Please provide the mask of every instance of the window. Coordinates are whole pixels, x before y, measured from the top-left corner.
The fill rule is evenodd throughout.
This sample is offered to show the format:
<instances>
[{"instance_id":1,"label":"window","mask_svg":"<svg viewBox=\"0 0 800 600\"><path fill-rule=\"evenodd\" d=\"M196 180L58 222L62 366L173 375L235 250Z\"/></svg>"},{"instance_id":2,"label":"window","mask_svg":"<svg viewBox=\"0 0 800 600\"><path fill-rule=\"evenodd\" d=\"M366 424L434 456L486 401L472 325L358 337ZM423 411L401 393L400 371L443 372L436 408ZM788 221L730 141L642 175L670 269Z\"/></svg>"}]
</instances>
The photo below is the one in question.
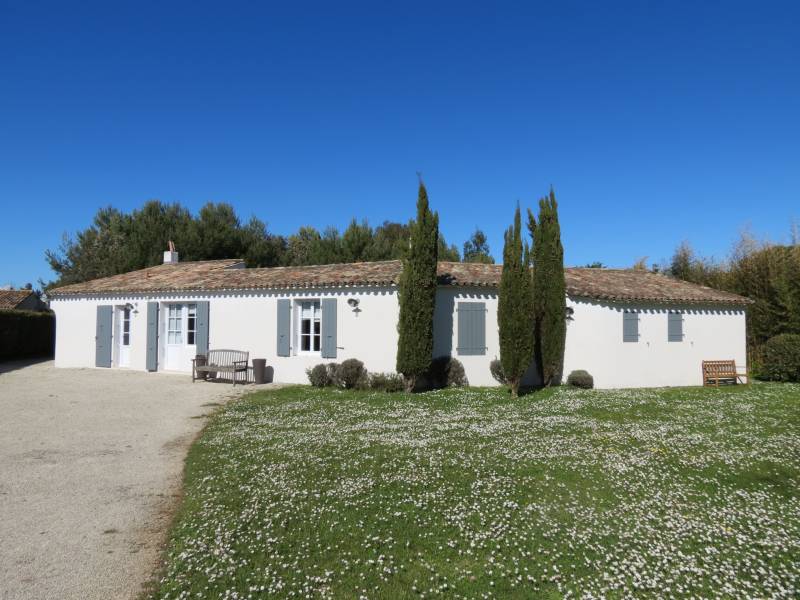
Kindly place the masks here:
<instances>
[{"instance_id":1,"label":"window","mask_svg":"<svg viewBox=\"0 0 800 600\"><path fill-rule=\"evenodd\" d=\"M168 309L167 338L167 344L181 344L183 340L182 335L182 306L178 304L169 304Z\"/></svg>"},{"instance_id":2,"label":"window","mask_svg":"<svg viewBox=\"0 0 800 600\"><path fill-rule=\"evenodd\" d=\"M122 346L130 346L130 320L131 312L130 308L125 307L123 310L122 321Z\"/></svg>"},{"instance_id":3,"label":"window","mask_svg":"<svg viewBox=\"0 0 800 600\"><path fill-rule=\"evenodd\" d=\"M684 338L683 329L683 313L675 311L670 311L668 314L668 342L682 342Z\"/></svg>"},{"instance_id":4,"label":"window","mask_svg":"<svg viewBox=\"0 0 800 600\"><path fill-rule=\"evenodd\" d=\"M187 345L195 345L196 323L196 319L197 309L195 304L189 304L188 307L187 330Z\"/></svg>"},{"instance_id":5,"label":"window","mask_svg":"<svg viewBox=\"0 0 800 600\"><path fill-rule=\"evenodd\" d=\"M623 314L623 342L639 342L639 317L637 312L625 311Z\"/></svg>"},{"instance_id":6,"label":"window","mask_svg":"<svg viewBox=\"0 0 800 600\"><path fill-rule=\"evenodd\" d=\"M319 301L301 301L299 313L299 344L300 352L319 352L321 347L321 314Z\"/></svg>"}]
</instances>

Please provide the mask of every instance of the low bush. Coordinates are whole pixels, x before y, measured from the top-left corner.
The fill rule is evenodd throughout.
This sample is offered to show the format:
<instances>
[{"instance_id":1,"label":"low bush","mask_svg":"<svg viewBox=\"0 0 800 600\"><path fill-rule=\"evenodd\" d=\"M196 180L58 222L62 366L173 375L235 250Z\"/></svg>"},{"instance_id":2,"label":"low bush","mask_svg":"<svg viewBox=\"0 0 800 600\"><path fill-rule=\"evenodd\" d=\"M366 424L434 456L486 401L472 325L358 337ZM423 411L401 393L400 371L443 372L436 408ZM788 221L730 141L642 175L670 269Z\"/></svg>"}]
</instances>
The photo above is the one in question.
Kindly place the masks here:
<instances>
[{"instance_id":1,"label":"low bush","mask_svg":"<svg viewBox=\"0 0 800 600\"><path fill-rule=\"evenodd\" d=\"M312 368L306 370L309 381L312 386L319 387L325 387L331 385L331 379L328 372L328 365L322 363L316 365Z\"/></svg>"},{"instance_id":2,"label":"low bush","mask_svg":"<svg viewBox=\"0 0 800 600\"><path fill-rule=\"evenodd\" d=\"M372 373L369 377L369 386L371 390L391 393L402 392L405 388L404 379L400 374L394 373Z\"/></svg>"},{"instance_id":3,"label":"low bush","mask_svg":"<svg viewBox=\"0 0 800 600\"><path fill-rule=\"evenodd\" d=\"M489 365L491 374L496 381L502 385L508 384L503 371L502 363L498 358L492 360Z\"/></svg>"},{"instance_id":4,"label":"low bush","mask_svg":"<svg viewBox=\"0 0 800 600\"><path fill-rule=\"evenodd\" d=\"M328 379L329 382L328 385L335 385L336 381L337 371L340 365L336 362L332 362L326 364Z\"/></svg>"},{"instance_id":5,"label":"low bush","mask_svg":"<svg viewBox=\"0 0 800 600\"><path fill-rule=\"evenodd\" d=\"M368 380L368 375L365 369L362 361L353 358L345 360L336 368L335 375L335 384L339 387L347 389L352 389L358 387L365 387Z\"/></svg>"},{"instance_id":6,"label":"low bush","mask_svg":"<svg viewBox=\"0 0 800 600\"><path fill-rule=\"evenodd\" d=\"M468 382L463 365L458 359L448 356L440 356L433 360L426 378L429 386L437 389L449 387L464 387L468 386Z\"/></svg>"},{"instance_id":7,"label":"low bush","mask_svg":"<svg viewBox=\"0 0 800 600\"><path fill-rule=\"evenodd\" d=\"M800 334L780 334L769 339L763 346L762 361L759 371L760 378L773 381L790 382L800 382Z\"/></svg>"},{"instance_id":8,"label":"low bush","mask_svg":"<svg viewBox=\"0 0 800 600\"><path fill-rule=\"evenodd\" d=\"M594 386L593 378L591 374L584 370L574 370L567 376L567 384L571 386L583 389L592 389Z\"/></svg>"}]
</instances>

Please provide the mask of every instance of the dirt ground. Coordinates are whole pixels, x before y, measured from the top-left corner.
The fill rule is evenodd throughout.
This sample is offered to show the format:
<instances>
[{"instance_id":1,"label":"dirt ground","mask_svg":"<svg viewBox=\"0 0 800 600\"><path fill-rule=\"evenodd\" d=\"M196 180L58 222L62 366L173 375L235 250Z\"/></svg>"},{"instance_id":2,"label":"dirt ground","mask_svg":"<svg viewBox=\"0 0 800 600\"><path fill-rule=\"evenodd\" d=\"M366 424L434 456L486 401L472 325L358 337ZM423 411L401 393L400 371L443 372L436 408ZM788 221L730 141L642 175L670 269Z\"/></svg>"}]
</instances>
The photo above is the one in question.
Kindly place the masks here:
<instances>
[{"instance_id":1,"label":"dirt ground","mask_svg":"<svg viewBox=\"0 0 800 600\"><path fill-rule=\"evenodd\" d=\"M222 383L192 382L189 375L152 374L110 369L55 369L52 363L0 363L0 599L103 599L136 597L153 572L180 489L183 462L189 444L205 423L205 416L232 397L253 386L235 387Z\"/></svg>"}]
</instances>

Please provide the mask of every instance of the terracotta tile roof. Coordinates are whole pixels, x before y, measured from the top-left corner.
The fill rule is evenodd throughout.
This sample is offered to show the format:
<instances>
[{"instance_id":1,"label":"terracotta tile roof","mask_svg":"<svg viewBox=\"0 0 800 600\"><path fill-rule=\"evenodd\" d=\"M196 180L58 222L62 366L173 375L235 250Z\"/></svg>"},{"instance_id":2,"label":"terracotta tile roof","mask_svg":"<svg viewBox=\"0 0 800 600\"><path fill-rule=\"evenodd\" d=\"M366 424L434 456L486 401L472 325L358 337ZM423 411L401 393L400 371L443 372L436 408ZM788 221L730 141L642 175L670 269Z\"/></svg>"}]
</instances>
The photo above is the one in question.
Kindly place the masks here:
<instances>
[{"instance_id":1,"label":"terracotta tile roof","mask_svg":"<svg viewBox=\"0 0 800 600\"><path fill-rule=\"evenodd\" d=\"M389 261L295 267L255 268L249 269L228 267L241 265L240 261L211 261L165 265L55 289L48 293L52 296L83 293L130 293L314 288L350 286L389 286L398 284L402 266L400 261ZM566 272L567 291L570 296L622 301L747 304L749 300L737 295L677 280L666 276L643 271L606 269L568 268ZM438 274L440 285L478 287L498 287L503 266L471 263L439 262Z\"/></svg>"},{"instance_id":2,"label":"terracotta tile roof","mask_svg":"<svg viewBox=\"0 0 800 600\"><path fill-rule=\"evenodd\" d=\"M0 290L0 309L14 309L26 299L34 293L29 290Z\"/></svg>"},{"instance_id":3,"label":"terracotta tile roof","mask_svg":"<svg viewBox=\"0 0 800 600\"><path fill-rule=\"evenodd\" d=\"M570 297L581 297L613 301L640 301L700 304L707 303L745 305L752 303L750 299L731 293L683 281L664 275L641 270L623 269L568 268L565 274L567 292Z\"/></svg>"},{"instance_id":4,"label":"terracotta tile roof","mask_svg":"<svg viewBox=\"0 0 800 600\"><path fill-rule=\"evenodd\" d=\"M113 293L134 292L141 293L161 291L190 290L203 289L215 271L245 264L240 258L208 261L192 261L173 264L163 264L112 276L64 286L48 290L47 295L51 297L62 295L90 293Z\"/></svg>"}]
</instances>

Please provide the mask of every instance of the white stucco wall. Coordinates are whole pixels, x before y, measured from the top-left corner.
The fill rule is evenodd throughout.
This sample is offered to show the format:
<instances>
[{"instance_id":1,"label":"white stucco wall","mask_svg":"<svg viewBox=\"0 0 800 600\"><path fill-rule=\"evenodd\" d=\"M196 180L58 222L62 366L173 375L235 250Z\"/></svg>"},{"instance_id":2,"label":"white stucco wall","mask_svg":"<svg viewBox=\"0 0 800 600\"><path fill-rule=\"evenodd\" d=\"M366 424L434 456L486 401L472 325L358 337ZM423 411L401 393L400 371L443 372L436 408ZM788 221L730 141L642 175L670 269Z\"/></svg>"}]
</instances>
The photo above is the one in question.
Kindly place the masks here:
<instances>
[{"instance_id":1,"label":"white stucco wall","mask_svg":"<svg viewBox=\"0 0 800 600\"><path fill-rule=\"evenodd\" d=\"M499 337L497 333L497 293L495 289L479 288L439 287L437 294L437 300L434 315L434 357L446 355L453 356L463 363L470 386L493 386L498 384L492 377L489 368L490 361L499 356ZM465 356L458 353L457 305L459 301L474 302L482 302L486 304L486 355Z\"/></svg>"},{"instance_id":2,"label":"white stucco wall","mask_svg":"<svg viewBox=\"0 0 800 600\"><path fill-rule=\"evenodd\" d=\"M147 326L146 303L141 297L125 296L104 297L90 296L64 298L56 297L51 299L51 307L56 317L55 367L83 368L95 366L95 339L97 306L106 305L120 307L129 302L134 305L131 320L130 369L145 370L146 348L146 332ZM117 314L115 309L114 314L114 337L112 342L116 342ZM116 365L117 356L115 350L112 354Z\"/></svg>"},{"instance_id":3,"label":"white stucco wall","mask_svg":"<svg viewBox=\"0 0 800 600\"><path fill-rule=\"evenodd\" d=\"M185 303L209 300L209 347L248 350L251 358L265 358L274 371L275 382L306 383L306 368L329 360L307 355L277 356L277 302L278 298L303 299L337 298L337 354L336 363L348 358L359 358L371 372L391 372L395 369L398 306L395 288L355 287L349 288L292 291L219 293L215 294L54 298L50 304L56 315L56 344L55 363L57 367L95 367L96 306L101 305L121 306L128 302L135 306L131 319L130 369L145 370L146 352L146 307L148 300L161 302L159 368L163 370L164 304L172 302ZM684 342L667 342L667 309L662 306L626 305L579 299L567 300L574 312L568 326L564 375L575 369L585 369L593 375L597 388L701 385L700 362L712 359L734 359L738 365L746 365L745 314L742 309L713 307L669 306L684 311ZM471 386L497 385L489 372L489 362L499 356L497 321L497 293L495 289L443 287L438 291L434 323L434 356L452 354L463 363ZM457 354L457 302L477 301L486 303L486 355L464 356ZM622 342L622 312L626 307L640 310L639 343ZM184 371L190 371L191 346L185 353ZM351 298L359 300L358 313L346 301Z\"/></svg>"},{"instance_id":4,"label":"white stucco wall","mask_svg":"<svg viewBox=\"0 0 800 600\"><path fill-rule=\"evenodd\" d=\"M95 367L96 310L99 305L123 306L127 301L135 306L131 318L131 369L146 370L147 302L159 301L159 370L164 370L164 348L167 312L165 306L171 303L187 304L201 300L209 300L209 349L222 348L250 351L250 358L265 358L274 371L275 381L295 383L307 383L305 369L321 362L340 362L348 358L359 358L370 371L394 372L397 343L397 298L394 289L362 287L338 289L273 292L242 292L218 294L157 295L57 298L52 301L52 308L56 315L56 339L55 362L57 367ZM337 358L324 360L318 355L294 355L286 357L277 357L277 301L280 297L295 300L337 297ZM190 372L193 347L188 346L183 354L181 371ZM350 297L359 300L358 311L354 311L347 301ZM111 345L116 346L116 325Z\"/></svg>"},{"instance_id":5,"label":"white stucco wall","mask_svg":"<svg viewBox=\"0 0 800 600\"><path fill-rule=\"evenodd\" d=\"M746 366L746 322L744 310L739 308L724 308L716 306L636 305L576 299L570 299L567 304L575 310L568 324L565 357L565 377L571 370L584 369L592 373L597 388L684 386L702 384L701 365L702 360L735 359L737 366ZM623 342L622 312L626 309L639 309L639 342ZM668 310L681 310L684 317L682 342L668 342Z\"/></svg>"}]
</instances>

